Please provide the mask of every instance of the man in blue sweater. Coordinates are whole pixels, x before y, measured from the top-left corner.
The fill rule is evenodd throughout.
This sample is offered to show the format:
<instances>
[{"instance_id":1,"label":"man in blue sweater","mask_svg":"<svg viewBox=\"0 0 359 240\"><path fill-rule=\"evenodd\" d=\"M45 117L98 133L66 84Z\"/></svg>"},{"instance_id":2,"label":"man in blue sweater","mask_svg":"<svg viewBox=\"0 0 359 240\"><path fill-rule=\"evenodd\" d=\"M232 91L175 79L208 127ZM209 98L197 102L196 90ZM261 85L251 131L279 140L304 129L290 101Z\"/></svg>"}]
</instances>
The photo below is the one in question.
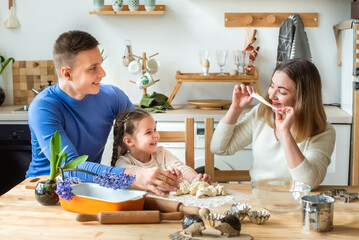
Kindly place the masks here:
<instances>
[{"instance_id":1,"label":"man in blue sweater","mask_svg":"<svg viewBox=\"0 0 359 240\"><path fill-rule=\"evenodd\" d=\"M176 177L164 170L157 168L135 170L112 167L100 164L105 145L114 120L121 112L134 107L125 93L116 86L101 84L101 79L107 75L101 65L103 60L98 45L98 41L88 33L80 31L69 31L60 35L55 43L53 51L54 62L58 77L58 84L47 88L37 95L30 105L29 110L29 126L31 131L32 151L32 161L27 172L26 177L45 175L50 173L49 153L48 148L40 155L41 150L50 145L50 139L57 130L61 134L62 147L68 146L66 150L70 161L82 155L88 155L88 160L78 167L99 174L105 171L118 174L124 172L128 174L136 174L136 181L132 184L136 187L148 190L160 195L164 194L158 187L171 191L176 190L178 186ZM68 174L78 177L89 183L94 176L76 171Z\"/></svg>"}]
</instances>

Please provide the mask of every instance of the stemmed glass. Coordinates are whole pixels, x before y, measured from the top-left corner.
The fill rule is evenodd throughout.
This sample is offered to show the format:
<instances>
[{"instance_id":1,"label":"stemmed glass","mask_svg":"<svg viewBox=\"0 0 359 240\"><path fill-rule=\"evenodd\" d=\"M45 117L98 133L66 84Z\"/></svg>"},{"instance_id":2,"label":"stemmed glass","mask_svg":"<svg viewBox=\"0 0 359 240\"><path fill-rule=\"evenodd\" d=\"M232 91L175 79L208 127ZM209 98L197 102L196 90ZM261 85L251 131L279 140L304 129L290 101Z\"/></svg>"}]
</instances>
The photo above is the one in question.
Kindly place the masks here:
<instances>
[{"instance_id":1,"label":"stemmed glass","mask_svg":"<svg viewBox=\"0 0 359 240\"><path fill-rule=\"evenodd\" d=\"M199 75L203 76L208 76L209 68L210 64L209 61L209 57L210 53L209 50L199 50L199 53L200 63L202 67L202 72L204 72Z\"/></svg>"},{"instance_id":2,"label":"stemmed glass","mask_svg":"<svg viewBox=\"0 0 359 240\"><path fill-rule=\"evenodd\" d=\"M217 62L220 68L220 73L216 76L226 76L226 74L224 74L223 69L224 71L224 67L226 63L226 59L228 54L228 51L226 50L217 50L216 52L216 56Z\"/></svg>"},{"instance_id":3,"label":"stemmed glass","mask_svg":"<svg viewBox=\"0 0 359 240\"><path fill-rule=\"evenodd\" d=\"M242 64L243 70L243 74L246 74L246 70L248 65L249 65L250 57L250 51L243 51L243 60Z\"/></svg>"},{"instance_id":4,"label":"stemmed glass","mask_svg":"<svg viewBox=\"0 0 359 240\"><path fill-rule=\"evenodd\" d=\"M238 74L241 74L240 67L243 63L243 52L240 50L233 50L234 62L235 66L236 64Z\"/></svg>"}]
</instances>

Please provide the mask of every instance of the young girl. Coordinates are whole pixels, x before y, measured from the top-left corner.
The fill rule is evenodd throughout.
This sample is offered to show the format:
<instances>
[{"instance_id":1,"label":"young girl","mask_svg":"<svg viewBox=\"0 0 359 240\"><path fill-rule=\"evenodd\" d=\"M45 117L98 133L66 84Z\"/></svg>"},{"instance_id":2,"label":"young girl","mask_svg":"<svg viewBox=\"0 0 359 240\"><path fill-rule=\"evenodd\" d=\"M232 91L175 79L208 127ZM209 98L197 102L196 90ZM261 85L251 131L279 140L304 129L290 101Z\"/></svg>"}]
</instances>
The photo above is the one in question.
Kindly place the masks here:
<instances>
[{"instance_id":1,"label":"young girl","mask_svg":"<svg viewBox=\"0 0 359 240\"><path fill-rule=\"evenodd\" d=\"M132 109L121 114L116 120L114 128L114 148L121 147L120 156L115 164L116 167L137 169L142 168L148 168L157 167L168 170L171 173L175 175L180 179L182 178L190 183L195 179L202 181L210 182L210 177L206 174L199 174L190 167L181 162L181 161L162 146L157 146L160 136L156 129L156 125L154 120L148 112L138 109L134 110ZM114 153L116 153L118 149L114 149Z\"/></svg>"}]
</instances>

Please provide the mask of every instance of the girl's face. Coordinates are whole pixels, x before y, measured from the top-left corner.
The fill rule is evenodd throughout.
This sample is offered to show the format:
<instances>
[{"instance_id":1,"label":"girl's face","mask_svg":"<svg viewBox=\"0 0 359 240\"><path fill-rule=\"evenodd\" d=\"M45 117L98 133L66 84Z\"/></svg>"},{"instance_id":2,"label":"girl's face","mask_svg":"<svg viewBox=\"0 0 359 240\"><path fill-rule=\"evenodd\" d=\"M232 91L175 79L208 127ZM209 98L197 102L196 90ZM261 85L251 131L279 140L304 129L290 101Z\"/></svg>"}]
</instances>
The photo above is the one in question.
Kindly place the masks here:
<instances>
[{"instance_id":1,"label":"girl's face","mask_svg":"<svg viewBox=\"0 0 359 240\"><path fill-rule=\"evenodd\" d=\"M154 119L150 116L146 116L146 117L136 122L135 123L136 130L135 131L132 138L133 147L130 148L130 152L136 154L142 154L149 155L152 153L156 152L157 148L157 146L160 136L156 129L156 125Z\"/></svg>"},{"instance_id":2,"label":"girl's face","mask_svg":"<svg viewBox=\"0 0 359 240\"><path fill-rule=\"evenodd\" d=\"M276 71L273 76L272 79L268 92L269 97L272 102L272 105L278 108L289 107L287 106L294 107L295 103L296 93L296 85L294 81L285 73L280 71Z\"/></svg>"}]
</instances>

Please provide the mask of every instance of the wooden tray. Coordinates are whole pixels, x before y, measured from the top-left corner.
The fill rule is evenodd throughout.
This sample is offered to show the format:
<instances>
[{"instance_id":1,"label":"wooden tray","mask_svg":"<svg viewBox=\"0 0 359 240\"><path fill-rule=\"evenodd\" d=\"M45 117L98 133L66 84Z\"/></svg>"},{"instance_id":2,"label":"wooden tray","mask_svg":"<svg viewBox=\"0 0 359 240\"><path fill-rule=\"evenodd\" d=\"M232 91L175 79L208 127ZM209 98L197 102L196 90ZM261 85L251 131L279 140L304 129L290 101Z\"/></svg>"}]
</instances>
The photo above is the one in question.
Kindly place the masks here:
<instances>
[{"instance_id":1,"label":"wooden tray","mask_svg":"<svg viewBox=\"0 0 359 240\"><path fill-rule=\"evenodd\" d=\"M222 108L229 105L233 102L230 100L212 99L204 99L202 100L188 100L187 102L200 108L201 109L224 109Z\"/></svg>"}]
</instances>

